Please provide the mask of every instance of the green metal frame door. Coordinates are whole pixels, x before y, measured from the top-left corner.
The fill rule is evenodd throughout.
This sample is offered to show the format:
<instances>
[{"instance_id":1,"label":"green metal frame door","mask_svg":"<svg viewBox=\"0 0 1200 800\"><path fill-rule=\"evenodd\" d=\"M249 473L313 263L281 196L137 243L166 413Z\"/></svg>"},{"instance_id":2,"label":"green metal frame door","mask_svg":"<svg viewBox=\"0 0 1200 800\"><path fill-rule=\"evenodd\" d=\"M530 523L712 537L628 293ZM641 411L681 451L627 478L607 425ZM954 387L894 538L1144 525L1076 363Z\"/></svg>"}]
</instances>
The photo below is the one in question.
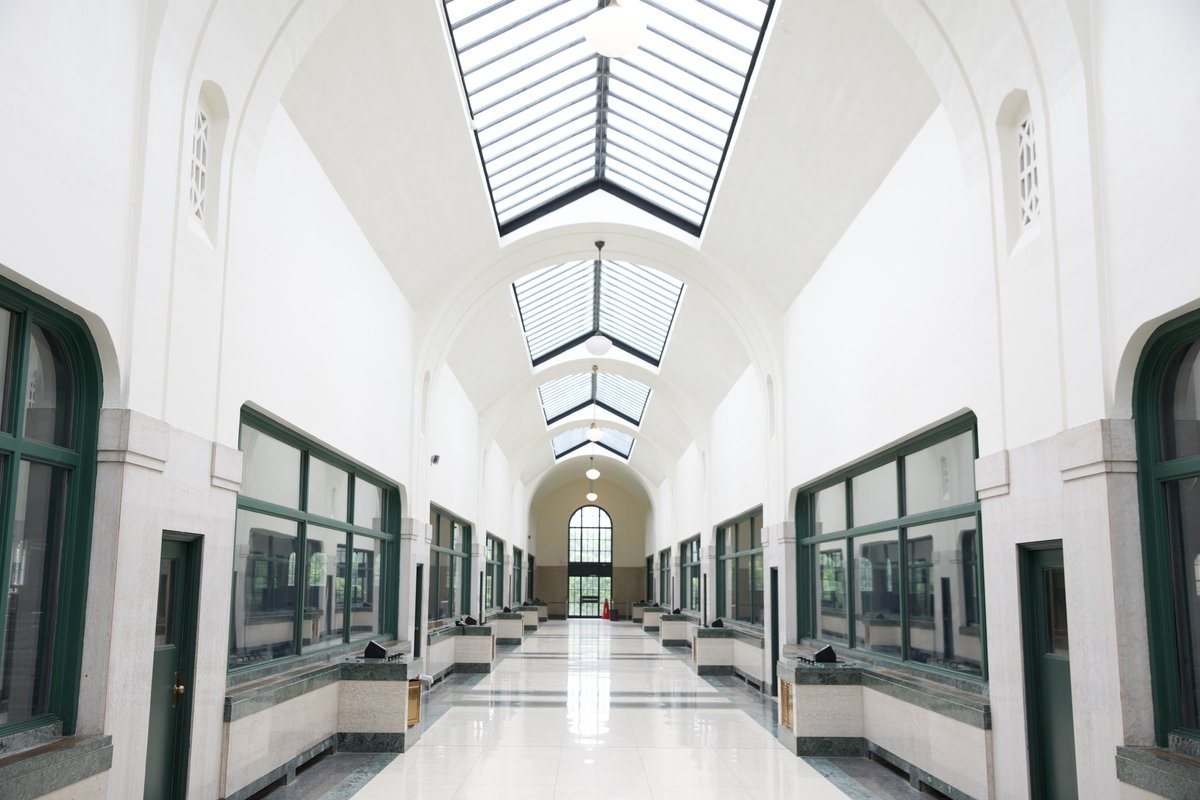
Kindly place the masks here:
<instances>
[{"instance_id":1,"label":"green metal frame door","mask_svg":"<svg viewBox=\"0 0 1200 800\"><path fill-rule=\"evenodd\" d=\"M144 798L148 800L169 800L185 797L190 725L192 665L195 636L195 618L198 559L193 552L195 543L165 539L162 546L159 576Z\"/></svg>"},{"instance_id":2,"label":"green metal frame door","mask_svg":"<svg viewBox=\"0 0 1200 800\"><path fill-rule=\"evenodd\" d=\"M1063 552L1060 542L1053 545L1022 548L1022 604L1025 627L1024 636L1026 683L1026 698L1032 797L1036 800L1072 800L1078 797L1074 740L1069 651L1069 630L1067 616Z\"/></svg>"}]
</instances>

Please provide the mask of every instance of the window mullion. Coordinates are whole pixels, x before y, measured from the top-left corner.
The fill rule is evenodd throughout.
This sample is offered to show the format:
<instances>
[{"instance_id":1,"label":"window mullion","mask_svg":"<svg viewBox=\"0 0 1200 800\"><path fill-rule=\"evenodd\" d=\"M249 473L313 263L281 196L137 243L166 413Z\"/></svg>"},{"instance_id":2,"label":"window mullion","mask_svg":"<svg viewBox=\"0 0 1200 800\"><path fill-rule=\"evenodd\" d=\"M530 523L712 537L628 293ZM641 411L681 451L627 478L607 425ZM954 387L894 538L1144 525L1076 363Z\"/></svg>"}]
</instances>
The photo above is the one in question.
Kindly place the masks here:
<instances>
[{"instance_id":1,"label":"window mullion","mask_svg":"<svg viewBox=\"0 0 1200 800\"><path fill-rule=\"evenodd\" d=\"M901 658L905 661L909 660L910 645L909 616L908 602L909 592L908 579L909 581L907 542L907 528L898 528L899 558L899 564L900 574L898 583L900 595L899 599L901 634Z\"/></svg>"},{"instance_id":2,"label":"window mullion","mask_svg":"<svg viewBox=\"0 0 1200 800\"><path fill-rule=\"evenodd\" d=\"M297 550L294 573L294 597L295 601L294 618L294 654L303 655L303 624L305 585L307 581L307 520L301 519L298 524ZM307 511L307 497L309 454L308 449L301 449L299 501L301 511Z\"/></svg>"}]
</instances>

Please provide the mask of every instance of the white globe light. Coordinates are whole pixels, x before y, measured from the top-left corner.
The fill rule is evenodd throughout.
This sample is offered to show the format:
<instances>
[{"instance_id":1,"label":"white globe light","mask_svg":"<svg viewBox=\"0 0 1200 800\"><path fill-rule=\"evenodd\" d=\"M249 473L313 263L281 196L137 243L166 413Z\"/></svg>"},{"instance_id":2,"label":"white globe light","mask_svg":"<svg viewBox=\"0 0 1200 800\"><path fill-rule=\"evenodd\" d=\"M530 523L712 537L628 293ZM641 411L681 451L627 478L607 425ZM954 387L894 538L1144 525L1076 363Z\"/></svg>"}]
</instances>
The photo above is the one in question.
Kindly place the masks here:
<instances>
[{"instance_id":1,"label":"white globe light","mask_svg":"<svg viewBox=\"0 0 1200 800\"><path fill-rule=\"evenodd\" d=\"M641 15L614 2L592 14L583 22L584 34L589 45L601 55L614 58L626 55L638 47L646 31L646 22Z\"/></svg>"},{"instance_id":2,"label":"white globe light","mask_svg":"<svg viewBox=\"0 0 1200 800\"><path fill-rule=\"evenodd\" d=\"M590 480L596 480L600 478L600 473L598 469L592 467L585 472L585 476Z\"/></svg>"},{"instance_id":3,"label":"white globe light","mask_svg":"<svg viewBox=\"0 0 1200 800\"><path fill-rule=\"evenodd\" d=\"M596 423L594 421L587 430L586 437L590 442L599 442L603 437L603 431L597 427Z\"/></svg>"},{"instance_id":4,"label":"white globe light","mask_svg":"<svg viewBox=\"0 0 1200 800\"><path fill-rule=\"evenodd\" d=\"M610 339L602 334L597 333L585 341L585 347L589 353L595 356L603 356L611 349L612 343Z\"/></svg>"},{"instance_id":5,"label":"white globe light","mask_svg":"<svg viewBox=\"0 0 1200 800\"><path fill-rule=\"evenodd\" d=\"M598 498L598 494L593 491L589 491L586 495L586 499L590 502L595 502Z\"/></svg>"}]
</instances>

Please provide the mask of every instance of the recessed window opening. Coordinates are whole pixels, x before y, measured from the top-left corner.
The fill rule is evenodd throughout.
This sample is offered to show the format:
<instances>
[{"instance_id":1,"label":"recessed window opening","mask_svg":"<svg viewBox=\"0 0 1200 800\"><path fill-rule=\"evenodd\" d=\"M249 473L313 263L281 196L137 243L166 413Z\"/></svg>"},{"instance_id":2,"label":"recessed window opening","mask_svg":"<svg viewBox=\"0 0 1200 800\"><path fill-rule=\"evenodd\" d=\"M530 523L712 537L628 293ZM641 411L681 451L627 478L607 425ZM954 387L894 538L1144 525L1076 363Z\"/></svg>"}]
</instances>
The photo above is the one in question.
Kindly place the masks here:
<instances>
[{"instance_id":1,"label":"recessed window opening","mask_svg":"<svg viewBox=\"0 0 1200 800\"><path fill-rule=\"evenodd\" d=\"M205 219L207 195L210 122L211 113L204 102L201 102L194 117L191 153L189 195L190 212L192 217L203 224Z\"/></svg>"},{"instance_id":2,"label":"recessed window opening","mask_svg":"<svg viewBox=\"0 0 1200 800\"><path fill-rule=\"evenodd\" d=\"M763 597L764 579L762 533L763 516L760 508L717 527L717 585L718 615L727 619L762 627L764 619Z\"/></svg>"},{"instance_id":3,"label":"recessed window opening","mask_svg":"<svg viewBox=\"0 0 1200 800\"><path fill-rule=\"evenodd\" d=\"M680 566L681 578L679 604L680 608L687 611L700 612L701 566L700 539L698 535L680 544Z\"/></svg>"},{"instance_id":4,"label":"recessed window opening","mask_svg":"<svg viewBox=\"0 0 1200 800\"><path fill-rule=\"evenodd\" d=\"M489 609L504 606L504 542L495 536L489 533L486 538L484 598L484 608Z\"/></svg>"},{"instance_id":5,"label":"recessed window opening","mask_svg":"<svg viewBox=\"0 0 1200 800\"><path fill-rule=\"evenodd\" d=\"M1200 740L1200 312L1166 324L1151 337L1139 365L1134 392L1134 416L1137 431L1139 491L1156 742L1164 748L1179 743L1193 749Z\"/></svg>"},{"instance_id":6,"label":"recessed window opening","mask_svg":"<svg viewBox=\"0 0 1200 800\"><path fill-rule=\"evenodd\" d=\"M58 722L66 734L74 731L84 636L84 594L78 590L87 580L95 484L96 440L100 409L101 376L94 349L82 321L6 282L0 280L0 368L4 388L0 402L0 479L6 502L0 510L0 640L0 736Z\"/></svg>"},{"instance_id":7,"label":"recessed window opening","mask_svg":"<svg viewBox=\"0 0 1200 800\"><path fill-rule=\"evenodd\" d=\"M1017 150L1019 202L1019 211L1022 227L1027 228L1037 220L1040 214L1039 168L1038 155L1034 126L1031 116L1026 116L1017 124Z\"/></svg>"},{"instance_id":8,"label":"recessed window opening","mask_svg":"<svg viewBox=\"0 0 1200 800\"><path fill-rule=\"evenodd\" d=\"M968 676L986 677L983 629L983 579L978 501L974 489L975 438L973 417L958 421L898 447L890 454L851 468L842 477L799 495L798 517L802 567L800 580L801 616L808 637Z\"/></svg>"},{"instance_id":9,"label":"recessed window opening","mask_svg":"<svg viewBox=\"0 0 1200 800\"><path fill-rule=\"evenodd\" d=\"M466 615L470 608L472 526L449 512L432 506L430 519L433 530L433 540L430 550L429 620L443 620Z\"/></svg>"},{"instance_id":10,"label":"recessed window opening","mask_svg":"<svg viewBox=\"0 0 1200 800\"><path fill-rule=\"evenodd\" d=\"M261 666L272 660L312 653L395 630L396 619L395 535L399 518L399 488L317 446L302 435L248 409L243 410L239 447L243 453L243 480L237 503L228 667L232 670Z\"/></svg>"}]
</instances>

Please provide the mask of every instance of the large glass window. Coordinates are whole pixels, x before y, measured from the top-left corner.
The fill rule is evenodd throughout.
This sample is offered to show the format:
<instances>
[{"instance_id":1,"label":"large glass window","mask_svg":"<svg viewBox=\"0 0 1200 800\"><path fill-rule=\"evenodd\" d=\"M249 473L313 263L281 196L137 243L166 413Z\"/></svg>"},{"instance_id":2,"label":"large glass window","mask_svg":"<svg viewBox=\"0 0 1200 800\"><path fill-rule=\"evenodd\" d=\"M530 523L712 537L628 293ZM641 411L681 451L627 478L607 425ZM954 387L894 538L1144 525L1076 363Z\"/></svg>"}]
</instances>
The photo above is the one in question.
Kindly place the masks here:
<instances>
[{"instance_id":1,"label":"large glass window","mask_svg":"<svg viewBox=\"0 0 1200 800\"><path fill-rule=\"evenodd\" d=\"M717 584L719 616L759 626L764 623L763 594L762 512L761 508L723 524L717 528Z\"/></svg>"},{"instance_id":2,"label":"large glass window","mask_svg":"<svg viewBox=\"0 0 1200 800\"><path fill-rule=\"evenodd\" d=\"M432 578L429 589L430 620L439 620L468 615L470 607L471 525L441 509L434 507L431 511L431 522L434 538L430 551L431 573Z\"/></svg>"},{"instance_id":3,"label":"large glass window","mask_svg":"<svg viewBox=\"0 0 1200 800\"><path fill-rule=\"evenodd\" d=\"M671 552L670 548L666 548L659 552L659 570L660 574L659 587L659 596L658 601L662 606L671 607L672 600L671 591Z\"/></svg>"},{"instance_id":4,"label":"large glass window","mask_svg":"<svg viewBox=\"0 0 1200 800\"><path fill-rule=\"evenodd\" d=\"M0 535L0 584L8 588L0 597L0 734L58 720L66 733L73 733L83 635L82 618L90 540L92 499L94 495L96 431L99 413L99 371L94 351L81 322L0 281L0 370L4 371L0 394Z\"/></svg>"},{"instance_id":5,"label":"large glass window","mask_svg":"<svg viewBox=\"0 0 1200 800\"><path fill-rule=\"evenodd\" d=\"M680 608L689 611L700 612L701 561L700 552L700 537L697 536L684 542L680 546L680 570L681 574L680 595Z\"/></svg>"},{"instance_id":6,"label":"large glass window","mask_svg":"<svg viewBox=\"0 0 1200 800\"><path fill-rule=\"evenodd\" d=\"M570 518L568 529L568 616L596 617L601 615L604 604L611 601L612 585L612 547L613 531L611 518L605 510L597 506L589 505L577 509Z\"/></svg>"},{"instance_id":7,"label":"large glass window","mask_svg":"<svg viewBox=\"0 0 1200 800\"><path fill-rule=\"evenodd\" d=\"M956 421L862 465L853 467L834 481L800 493L798 515L803 573L800 595L806 636L817 639L976 677L985 677L983 634L981 549L979 542L979 508L974 489L975 434L973 417Z\"/></svg>"},{"instance_id":8,"label":"large glass window","mask_svg":"<svg viewBox=\"0 0 1200 800\"><path fill-rule=\"evenodd\" d=\"M514 605L520 605L524 603L523 582L524 552L519 548L513 547L513 575L512 598Z\"/></svg>"},{"instance_id":9,"label":"large glass window","mask_svg":"<svg viewBox=\"0 0 1200 800\"><path fill-rule=\"evenodd\" d=\"M360 638L394 632L395 604L385 599L395 596L395 570L389 566L399 514L398 488L383 488L382 480L317 448L301 436L247 409L243 411L240 445L243 452L243 479L235 526L235 553L228 668L249 668L267 661L336 647Z\"/></svg>"},{"instance_id":10,"label":"large glass window","mask_svg":"<svg viewBox=\"0 0 1200 800\"><path fill-rule=\"evenodd\" d=\"M504 565L504 542L491 534L486 534L486 541L484 588L484 608L496 608L504 605L503 599Z\"/></svg>"},{"instance_id":11,"label":"large glass window","mask_svg":"<svg viewBox=\"0 0 1200 800\"><path fill-rule=\"evenodd\" d=\"M1156 738L1160 746L1168 746L1171 736L1200 741L1200 314L1193 314L1162 327L1149 342L1138 371L1134 411L1137 432L1144 557L1155 716Z\"/></svg>"}]
</instances>

